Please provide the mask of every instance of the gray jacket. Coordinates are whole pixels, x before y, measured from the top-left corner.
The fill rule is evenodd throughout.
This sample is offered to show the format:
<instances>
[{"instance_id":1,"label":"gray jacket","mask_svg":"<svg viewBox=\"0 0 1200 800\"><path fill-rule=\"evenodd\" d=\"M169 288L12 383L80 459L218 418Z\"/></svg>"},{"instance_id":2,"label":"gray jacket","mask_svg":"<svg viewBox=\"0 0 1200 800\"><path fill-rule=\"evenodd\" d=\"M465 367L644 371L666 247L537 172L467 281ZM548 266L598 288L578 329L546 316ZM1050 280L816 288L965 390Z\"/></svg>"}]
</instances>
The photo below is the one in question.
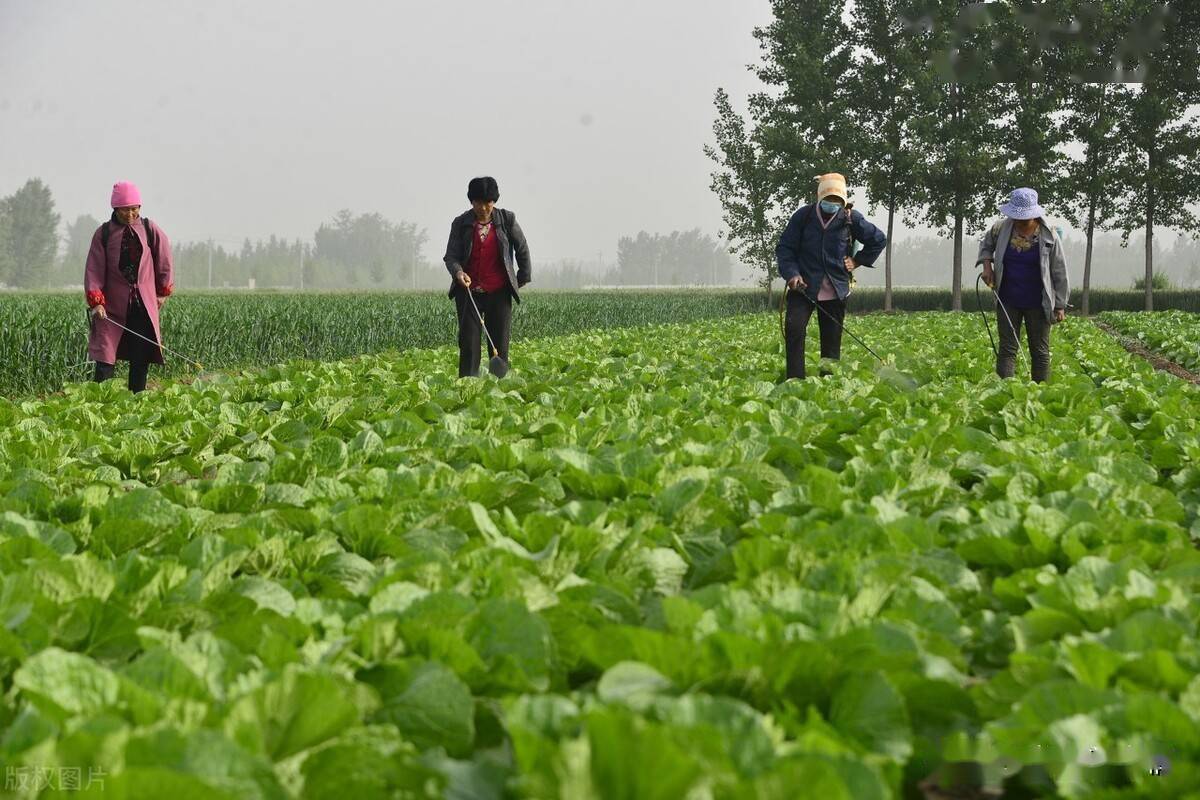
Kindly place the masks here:
<instances>
[{"instance_id":1,"label":"gray jacket","mask_svg":"<svg viewBox=\"0 0 1200 800\"><path fill-rule=\"evenodd\" d=\"M1039 237L1043 292L1042 305L1048 322L1053 322L1053 314L1056 309L1067 309L1070 291L1067 271L1063 255L1063 245L1056 232L1046 226L1043 220L1040 224ZM1004 257L1015 221L1007 217L992 225L981 240L976 263L977 269L986 260L993 260L997 291L1003 282Z\"/></svg>"},{"instance_id":2,"label":"gray jacket","mask_svg":"<svg viewBox=\"0 0 1200 800\"><path fill-rule=\"evenodd\" d=\"M524 233L516 220L514 212L497 208L493 211L493 220L497 223L496 230L513 297L519 302L518 289L531 281L531 262L529 249ZM452 223L444 261L452 280L449 296L453 298L460 286L454 276L461 270L465 270L470 258L474 242L474 210L468 210L456 218Z\"/></svg>"}]
</instances>

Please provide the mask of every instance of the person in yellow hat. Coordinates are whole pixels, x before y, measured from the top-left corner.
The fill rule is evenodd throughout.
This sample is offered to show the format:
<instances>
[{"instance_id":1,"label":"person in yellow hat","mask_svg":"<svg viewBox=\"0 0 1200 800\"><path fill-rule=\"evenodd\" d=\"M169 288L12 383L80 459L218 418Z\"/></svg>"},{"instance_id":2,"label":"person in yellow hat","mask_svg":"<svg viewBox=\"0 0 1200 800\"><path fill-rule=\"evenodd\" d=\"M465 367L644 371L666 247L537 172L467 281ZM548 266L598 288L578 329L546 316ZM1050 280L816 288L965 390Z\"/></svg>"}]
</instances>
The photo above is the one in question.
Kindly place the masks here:
<instances>
[{"instance_id":1,"label":"person in yellow hat","mask_svg":"<svg viewBox=\"0 0 1200 800\"><path fill-rule=\"evenodd\" d=\"M846 180L840 172L817 176L816 203L805 205L793 214L781 237L776 250L779 273L787 285L785 324L787 378L804 378L806 374L804 356L808 323L814 313L818 315L822 358L840 359L842 326L853 271L861 266L872 267L886 246L887 236L850 205ZM855 253L854 242L862 243L862 250Z\"/></svg>"}]
</instances>

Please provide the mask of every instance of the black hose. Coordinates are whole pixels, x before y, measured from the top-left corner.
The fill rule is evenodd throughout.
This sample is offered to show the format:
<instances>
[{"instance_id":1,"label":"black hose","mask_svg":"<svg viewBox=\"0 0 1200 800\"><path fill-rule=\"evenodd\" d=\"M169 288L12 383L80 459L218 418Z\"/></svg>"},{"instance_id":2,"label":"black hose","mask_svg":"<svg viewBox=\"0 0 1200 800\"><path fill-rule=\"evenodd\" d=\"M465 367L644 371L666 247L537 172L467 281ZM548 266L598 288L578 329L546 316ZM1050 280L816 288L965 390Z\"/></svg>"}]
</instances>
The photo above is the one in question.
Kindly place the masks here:
<instances>
[{"instance_id":1,"label":"black hose","mask_svg":"<svg viewBox=\"0 0 1200 800\"><path fill-rule=\"evenodd\" d=\"M997 359L999 358L998 347L992 332L982 305L982 296L980 287L983 277L982 273L977 276L975 289L977 298L977 305L983 326L988 335L995 355Z\"/></svg>"},{"instance_id":2,"label":"black hose","mask_svg":"<svg viewBox=\"0 0 1200 800\"><path fill-rule=\"evenodd\" d=\"M822 307L819 302L809 301L815 304L817 310L835 323L843 333L847 334L866 350L883 365L885 363L883 359L861 339L845 327L844 323L835 317ZM784 325L784 316L783 311L786 306L786 298L790 288L785 286L783 303L781 305L781 324L786 341L786 329Z\"/></svg>"}]
</instances>

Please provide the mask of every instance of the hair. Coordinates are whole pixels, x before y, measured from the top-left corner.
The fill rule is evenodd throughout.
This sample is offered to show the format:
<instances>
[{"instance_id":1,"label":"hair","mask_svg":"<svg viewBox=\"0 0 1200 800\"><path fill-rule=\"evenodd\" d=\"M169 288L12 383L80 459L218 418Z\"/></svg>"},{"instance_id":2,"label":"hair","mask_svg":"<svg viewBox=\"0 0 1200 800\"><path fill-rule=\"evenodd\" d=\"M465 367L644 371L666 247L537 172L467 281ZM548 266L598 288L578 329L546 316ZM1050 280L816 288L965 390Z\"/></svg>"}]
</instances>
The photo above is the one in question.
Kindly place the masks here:
<instances>
[{"instance_id":1,"label":"hair","mask_svg":"<svg viewBox=\"0 0 1200 800\"><path fill-rule=\"evenodd\" d=\"M497 202L500 196L497 182L492 176L474 178L469 183L467 196L472 203L476 201L491 202Z\"/></svg>"}]
</instances>

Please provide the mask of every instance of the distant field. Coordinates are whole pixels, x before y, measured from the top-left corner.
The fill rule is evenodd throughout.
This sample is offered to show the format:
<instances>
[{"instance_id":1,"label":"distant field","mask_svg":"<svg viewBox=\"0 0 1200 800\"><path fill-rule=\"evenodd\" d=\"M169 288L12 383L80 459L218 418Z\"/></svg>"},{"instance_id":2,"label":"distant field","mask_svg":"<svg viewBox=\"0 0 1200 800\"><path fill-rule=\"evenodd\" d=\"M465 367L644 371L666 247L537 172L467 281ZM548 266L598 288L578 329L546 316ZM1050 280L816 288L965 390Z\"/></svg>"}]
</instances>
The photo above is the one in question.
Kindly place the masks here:
<instances>
[{"instance_id":1,"label":"distant field","mask_svg":"<svg viewBox=\"0 0 1200 800\"><path fill-rule=\"evenodd\" d=\"M222 293L182 294L171 299L163 312L164 340L166 346L213 369L268 365L297 360L333 360L357 355L454 344L457 328L454 305L443 292L433 293L334 293L274 294ZM75 294L0 294L0 396L17 396L58 391L64 384L86 379L87 320L82 298ZM514 338L527 339L605 328L627 327L664 322L688 322L755 312L765 309L763 295L755 291L701 291L639 292L530 293L514 315ZM153 369L151 377L187 375L189 366L169 357L166 370Z\"/></svg>"}]
</instances>

